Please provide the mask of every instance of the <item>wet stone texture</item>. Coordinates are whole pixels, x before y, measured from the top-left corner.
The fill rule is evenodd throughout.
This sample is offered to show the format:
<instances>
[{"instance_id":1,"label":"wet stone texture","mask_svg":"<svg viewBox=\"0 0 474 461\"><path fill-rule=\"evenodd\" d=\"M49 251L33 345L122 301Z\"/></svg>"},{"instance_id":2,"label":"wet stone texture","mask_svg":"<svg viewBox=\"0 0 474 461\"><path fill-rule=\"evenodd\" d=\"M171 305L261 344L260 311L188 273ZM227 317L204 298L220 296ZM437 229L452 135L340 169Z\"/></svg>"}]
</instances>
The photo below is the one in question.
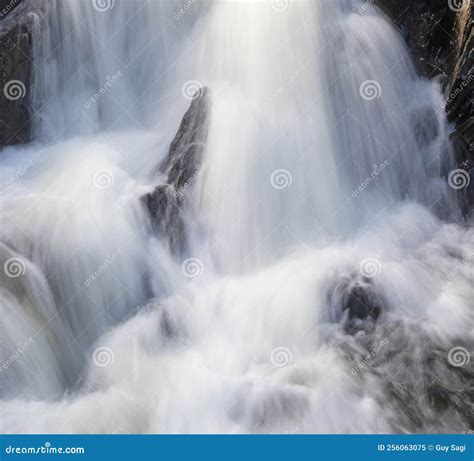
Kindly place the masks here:
<instances>
[{"instance_id":1,"label":"wet stone texture","mask_svg":"<svg viewBox=\"0 0 474 461\"><path fill-rule=\"evenodd\" d=\"M0 148L8 145L28 142L30 138L30 128L29 99L31 87L32 55L32 35L34 16L29 14L28 7L33 3L25 0L0 0L0 131Z\"/></svg>"}]
</instances>

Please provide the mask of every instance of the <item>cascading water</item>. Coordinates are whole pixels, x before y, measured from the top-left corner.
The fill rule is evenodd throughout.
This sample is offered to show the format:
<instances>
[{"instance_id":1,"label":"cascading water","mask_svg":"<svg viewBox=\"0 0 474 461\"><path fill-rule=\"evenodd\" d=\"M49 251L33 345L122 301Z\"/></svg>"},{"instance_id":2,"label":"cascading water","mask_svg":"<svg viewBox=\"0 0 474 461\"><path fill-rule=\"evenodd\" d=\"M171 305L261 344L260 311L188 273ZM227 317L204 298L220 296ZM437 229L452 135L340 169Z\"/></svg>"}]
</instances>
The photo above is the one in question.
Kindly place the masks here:
<instances>
[{"instance_id":1,"label":"cascading water","mask_svg":"<svg viewBox=\"0 0 474 461\"><path fill-rule=\"evenodd\" d=\"M474 256L474 231L462 225L455 195L445 178L452 167L442 100L437 84L419 79L399 35L373 5L359 1L146 1L54 0L37 15L34 56L36 65L31 92L35 143L4 149L2 156L0 259L3 266L0 326L0 425L3 432L452 432L468 430L472 405L470 398ZM168 181L160 168L170 154L167 150L193 97L198 98L206 86L209 100L204 142L192 177L176 193L187 241L181 251L170 251L164 234L156 232L142 198ZM158 222L170 201L158 194ZM192 111L179 130L189 129Z\"/></svg>"}]
</instances>

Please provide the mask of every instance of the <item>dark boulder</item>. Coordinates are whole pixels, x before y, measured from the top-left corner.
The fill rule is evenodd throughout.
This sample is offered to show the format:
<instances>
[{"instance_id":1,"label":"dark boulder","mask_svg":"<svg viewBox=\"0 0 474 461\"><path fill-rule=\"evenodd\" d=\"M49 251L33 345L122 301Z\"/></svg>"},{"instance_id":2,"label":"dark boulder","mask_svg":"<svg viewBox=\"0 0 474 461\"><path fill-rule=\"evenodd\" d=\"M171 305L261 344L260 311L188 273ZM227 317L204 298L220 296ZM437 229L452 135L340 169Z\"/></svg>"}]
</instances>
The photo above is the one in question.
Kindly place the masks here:
<instances>
[{"instance_id":1,"label":"dark boulder","mask_svg":"<svg viewBox=\"0 0 474 461\"><path fill-rule=\"evenodd\" d=\"M162 184L157 185L154 191L141 198L150 213L154 230L159 234L169 239L170 249L174 252L179 252L184 250L186 246L186 239L183 215L186 204L186 197L203 169L202 160L207 134L209 111L209 90L205 88L196 93L189 108L182 119L180 126L170 146L167 157L158 169L158 175L165 178Z\"/></svg>"}]
</instances>

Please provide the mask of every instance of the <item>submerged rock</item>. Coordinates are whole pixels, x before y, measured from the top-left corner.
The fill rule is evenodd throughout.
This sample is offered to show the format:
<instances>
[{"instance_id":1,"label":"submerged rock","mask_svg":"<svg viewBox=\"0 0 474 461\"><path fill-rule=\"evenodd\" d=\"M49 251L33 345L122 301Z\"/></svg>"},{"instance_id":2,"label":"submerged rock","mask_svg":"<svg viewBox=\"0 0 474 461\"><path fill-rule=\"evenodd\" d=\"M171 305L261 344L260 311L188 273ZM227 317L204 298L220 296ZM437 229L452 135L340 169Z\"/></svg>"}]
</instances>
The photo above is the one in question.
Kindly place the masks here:
<instances>
[{"instance_id":1,"label":"submerged rock","mask_svg":"<svg viewBox=\"0 0 474 461\"><path fill-rule=\"evenodd\" d=\"M209 90L205 88L195 94L190 106L183 118L179 128L170 146L167 157L159 167L159 173L165 178L164 183L157 186L153 192L142 197L143 202L149 211L154 229L158 233L168 238L171 251L178 252L184 250L186 244L185 227L183 217L186 197L203 169L202 160L207 134L209 111Z\"/></svg>"}]
</instances>

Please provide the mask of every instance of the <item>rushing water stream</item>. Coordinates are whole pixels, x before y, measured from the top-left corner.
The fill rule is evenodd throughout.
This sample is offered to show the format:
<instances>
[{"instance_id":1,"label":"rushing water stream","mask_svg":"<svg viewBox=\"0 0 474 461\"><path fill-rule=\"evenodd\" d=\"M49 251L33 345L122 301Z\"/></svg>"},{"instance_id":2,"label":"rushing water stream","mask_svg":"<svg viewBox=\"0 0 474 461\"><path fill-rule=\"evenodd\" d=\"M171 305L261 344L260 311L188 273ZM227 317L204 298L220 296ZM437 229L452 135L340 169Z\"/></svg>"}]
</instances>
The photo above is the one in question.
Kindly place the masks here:
<instances>
[{"instance_id":1,"label":"rushing water stream","mask_svg":"<svg viewBox=\"0 0 474 461\"><path fill-rule=\"evenodd\" d=\"M3 266L0 305L0 425L3 432L331 432L459 432L468 430L472 410L472 368L474 285L474 231L462 222L451 172L454 168L439 85L418 78L402 39L370 1L253 1L51 0L35 15L33 88L28 89L33 115L34 143L2 151L0 210L0 261ZM186 110L203 95L208 99L202 155L180 195L180 236L157 232L142 198L167 180L161 168ZM170 237L187 240L178 251L169 244Z\"/></svg>"}]
</instances>

